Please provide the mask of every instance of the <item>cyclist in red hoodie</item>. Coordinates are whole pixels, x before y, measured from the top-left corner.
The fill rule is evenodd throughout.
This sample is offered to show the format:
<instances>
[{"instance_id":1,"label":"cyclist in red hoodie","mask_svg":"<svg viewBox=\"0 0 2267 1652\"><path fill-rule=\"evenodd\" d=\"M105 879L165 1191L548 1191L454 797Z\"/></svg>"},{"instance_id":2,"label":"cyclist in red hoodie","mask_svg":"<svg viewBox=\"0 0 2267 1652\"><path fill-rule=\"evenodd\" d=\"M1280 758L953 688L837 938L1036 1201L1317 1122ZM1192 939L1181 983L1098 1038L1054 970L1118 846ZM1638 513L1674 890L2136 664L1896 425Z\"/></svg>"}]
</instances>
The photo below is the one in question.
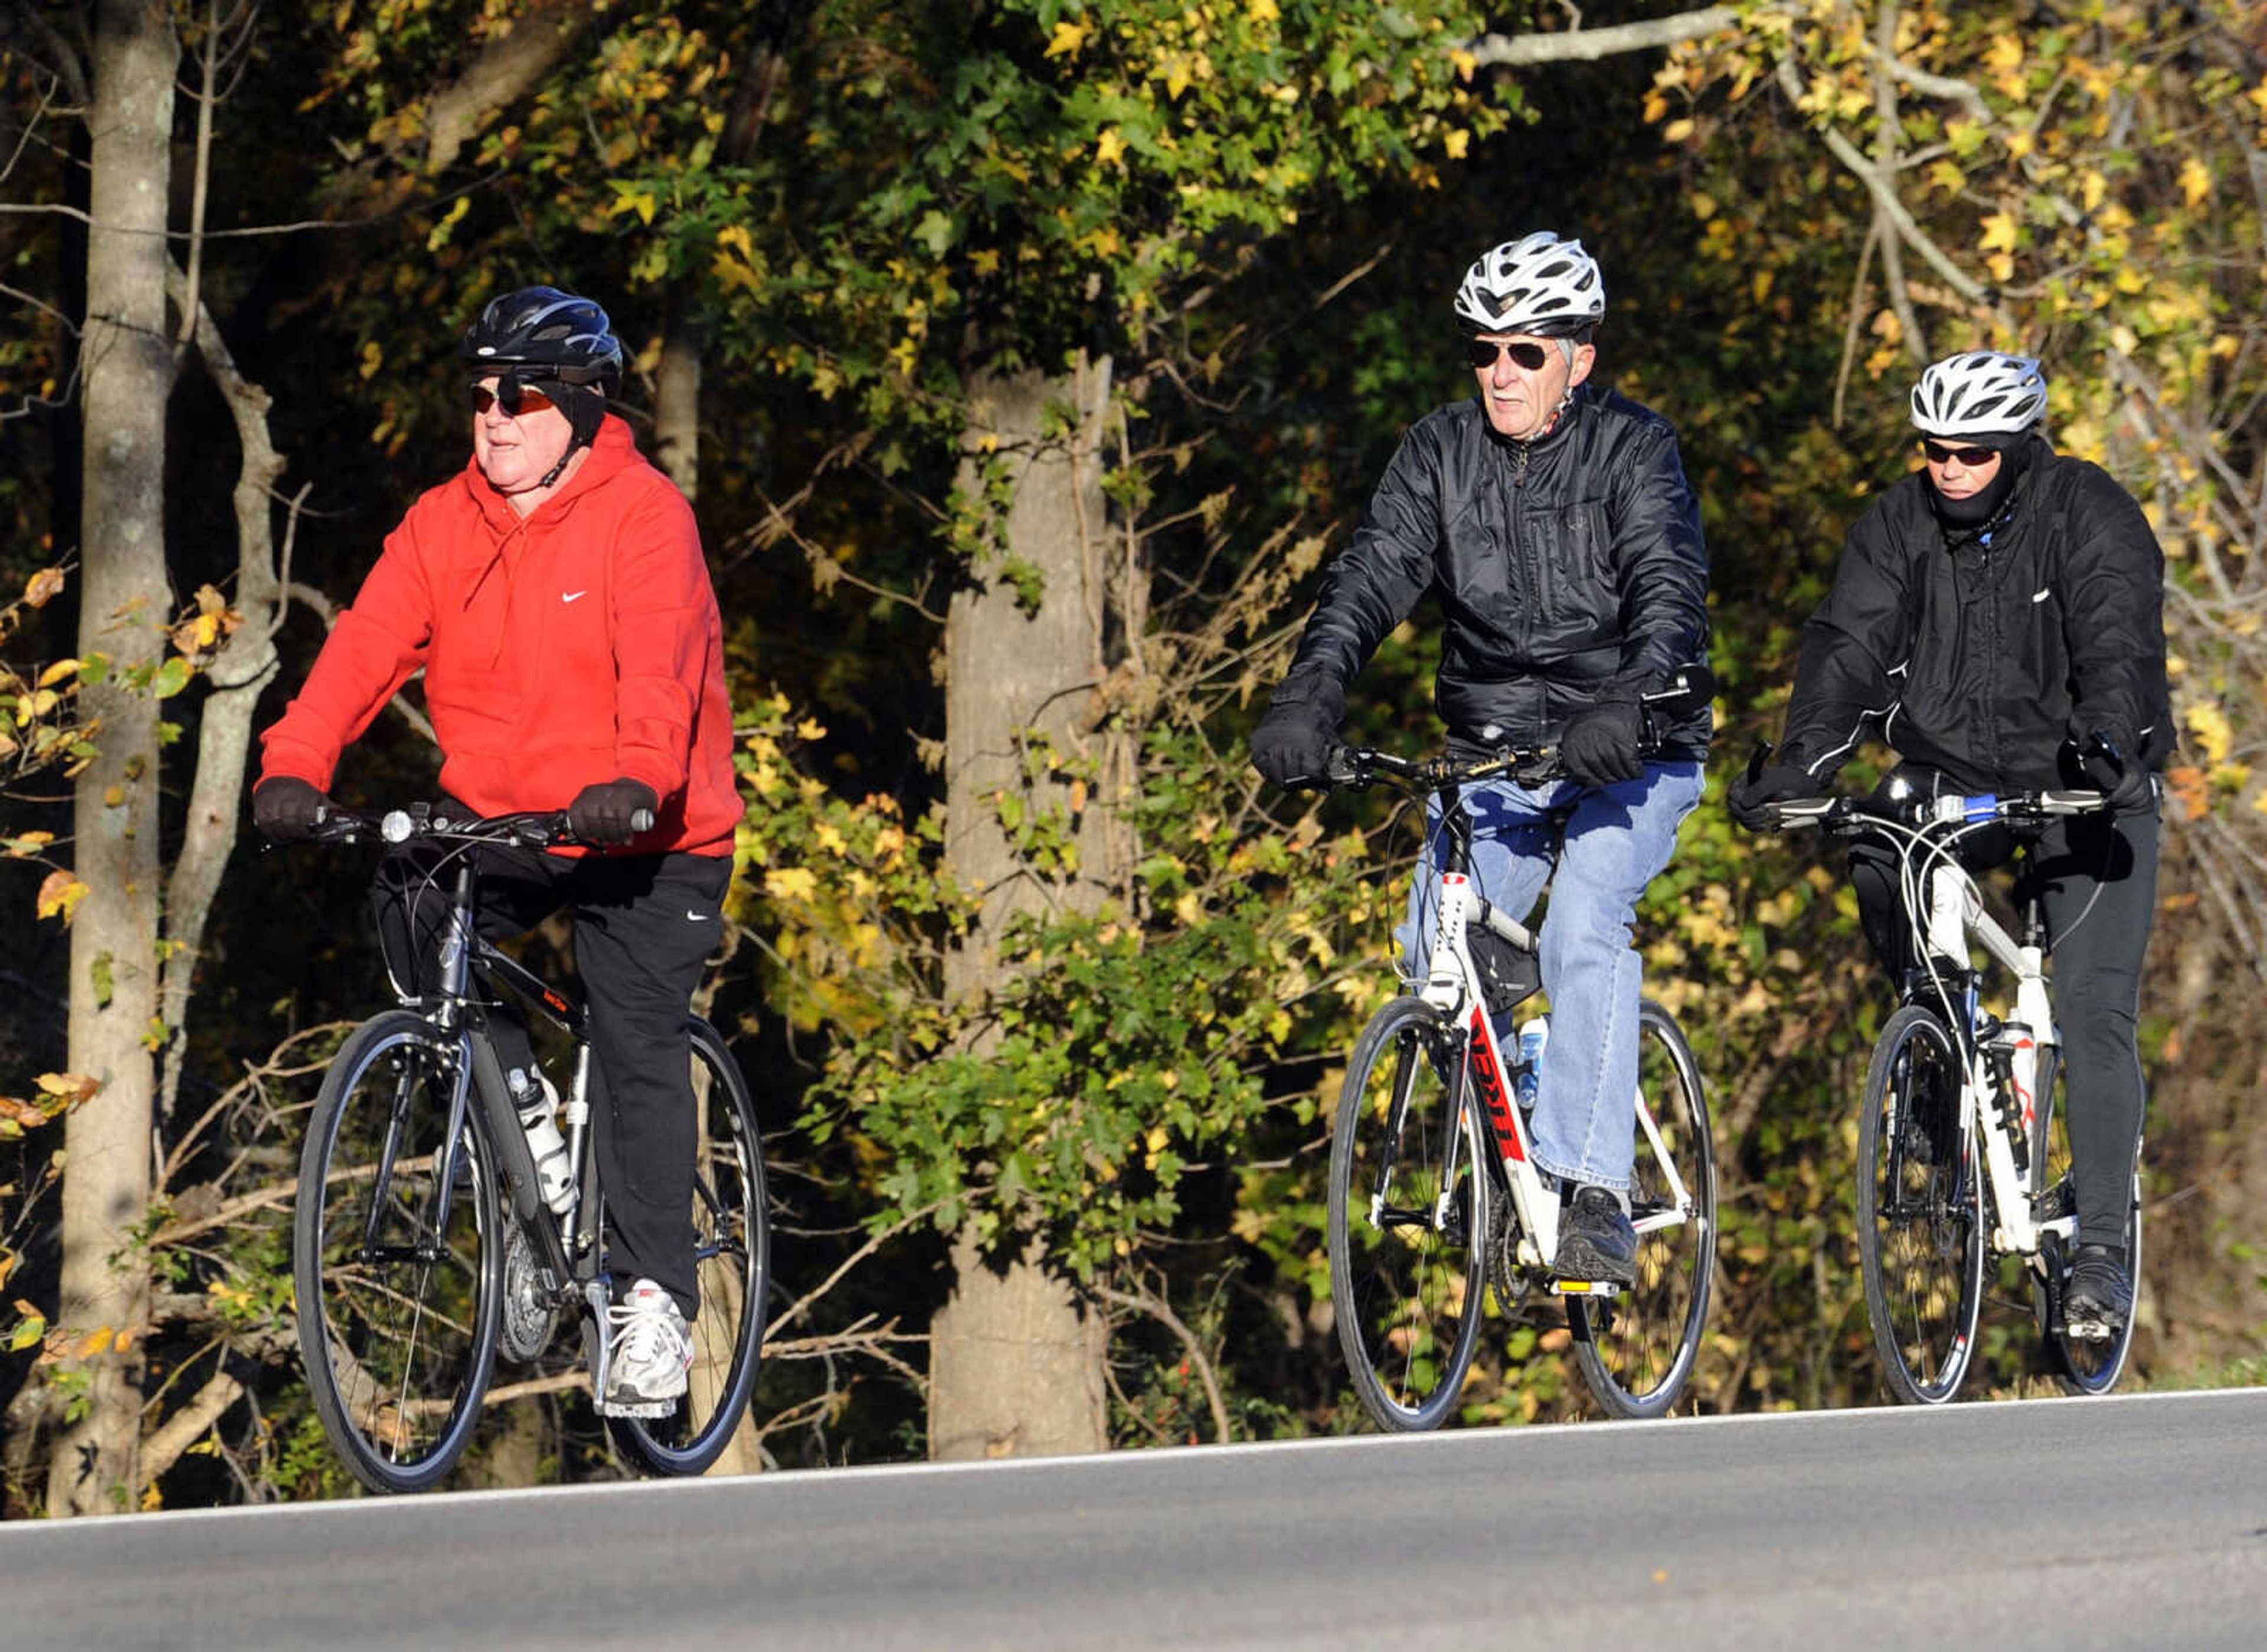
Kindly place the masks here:
<instances>
[{"instance_id":1,"label":"cyclist in red hoodie","mask_svg":"<svg viewBox=\"0 0 2267 1652\"><path fill-rule=\"evenodd\" d=\"M738 819L720 614L690 504L637 451L627 423L605 408L620 379L624 353L601 306L543 285L494 299L461 341L473 423L473 457L461 474L422 495L397 528L283 716L263 733L263 769L252 797L256 826L275 841L304 838L323 817L339 756L421 668L448 797L478 815L562 809L595 852L482 849L481 923L493 937L519 933L562 907L573 911L576 960L588 994L594 1065L593 1114L616 1296L603 1408L650 1415L684 1393L698 1303L690 1212L696 1147L686 1013L718 930ZM435 955L434 900L421 905L424 864L400 854L382 865L372 897L387 958L413 991ZM505 1067L536 1070L525 1026L497 1017L491 1028Z\"/></svg>"}]
</instances>

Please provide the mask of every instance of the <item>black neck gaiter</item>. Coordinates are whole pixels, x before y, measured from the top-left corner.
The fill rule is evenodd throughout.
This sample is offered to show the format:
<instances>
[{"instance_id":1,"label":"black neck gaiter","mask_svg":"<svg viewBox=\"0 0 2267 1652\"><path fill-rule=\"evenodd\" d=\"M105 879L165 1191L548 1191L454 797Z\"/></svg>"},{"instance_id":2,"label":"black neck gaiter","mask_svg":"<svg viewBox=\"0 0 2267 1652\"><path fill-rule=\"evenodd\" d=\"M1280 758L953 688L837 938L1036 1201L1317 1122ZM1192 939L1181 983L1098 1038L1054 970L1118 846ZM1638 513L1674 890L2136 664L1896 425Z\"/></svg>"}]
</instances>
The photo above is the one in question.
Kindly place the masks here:
<instances>
[{"instance_id":1,"label":"black neck gaiter","mask_svg":"<svg viewBox=\"0 0 2267 1652\"><path fill-rule=\"evenodd\" d=\"M2001 512L2021 476L2029 466L2032 444L2027 434L2014 437L2011 444L2000 449L2001 461L1991 483L1964 499L1949 499L1940 493L1932 479L1927 483L1926 491L1933 511L1949 534L1970 534L1992 523Z\"/></svg>"}]
</instances>

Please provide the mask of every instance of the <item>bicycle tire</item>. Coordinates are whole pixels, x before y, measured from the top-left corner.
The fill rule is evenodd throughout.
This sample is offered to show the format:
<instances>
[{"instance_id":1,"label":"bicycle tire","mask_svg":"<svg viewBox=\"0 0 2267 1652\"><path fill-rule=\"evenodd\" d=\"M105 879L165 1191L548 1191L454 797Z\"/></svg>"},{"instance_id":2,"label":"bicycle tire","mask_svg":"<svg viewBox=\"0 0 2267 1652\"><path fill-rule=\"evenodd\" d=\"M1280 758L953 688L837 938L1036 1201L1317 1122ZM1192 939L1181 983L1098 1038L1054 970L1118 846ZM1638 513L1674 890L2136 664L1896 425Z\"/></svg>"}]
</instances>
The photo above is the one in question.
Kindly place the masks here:
<instances>
[{"instance_id":1,"label":"bicycle tire","mask_svg":"<svg viewBox=\"0 0 2267 1652\"><path fill-rule=\"evenodd\" d=\"M1973 1360L1985 1252L1980 1165L1961 1115L1963 1060L1952 1032L1933 1010L1910 1003L1895 1012L1876 1042L1865 1083L1859 1151L1858 1233L1868 1315L1885 1378L1895 1397L1906 1403L1934 1406L1955 1399Z\"/></svg>"},{"instance_id":2,"label":"bicycle tire","mask_svg":"<svg viewBox=\"0 0 2267 1652\"><path fill-rule=\"evenodd\" d=\"M2043 1236L2041 1267L2055 1274L2051 1287L2043 1276L2034 1276L2035 1311L2044 1340L2051 1370L2065 1392L2081 1397L2112 1391L2122 1377L2130 1354L2137 1313L2130 1311L2117 1336L2104 1343L2070 1337L2062 1323L2061 1295L2070 1255L2053 1236ZM2041 1192L2036 1207L2043 1216L2075 1211L2065 1111L2065 1073L2058 1048L2050 1045L2042 1049L2030 1149ZM2142 1260L2142 1225L2137 1165L2124 1238L2129 1270L2138 1297Z\"/></svg>"},{"instance_id":3,"label":"bicycle tire","mask_svg":"<svg viewBox=\"0 0 2267 1652\"><path fill-rule=\"evenodd\" d=\"M1436 1428L1455 1406L1473 1360L1484 1309L1489 1186L1476 1107L1466 1105L1449 1127L1445 1074L1455 1072L1459 1032L1441 1012L1413 996L1388 1002L1367 1025L1354 1048L1334 1120L1328 1193L1328 1243L1334 1317L1339 1339L1364 1409L1381 1428L1412 1433Z\"/></svg>"},{"instance_id":4,"label":"bicycle tire","mask_svg":"<svg viewBox=\"0 0 2267 1652\"><path fill-rule=\"evenodd\" d=\"M695 1102L701 1120L693 1215L701 1306L692 1325L695 1356L686 1395L669 1418L609 1418L615 1438L627 1455L649 1472L676 1476L702 1473L719 1461L743 1422L759 1372L769 1292L769 1217L760 1137L752 1098L739 1068L714 1027L696 1017L690 1024Z\"/></svg>"},{"instance_id":5,"label":"bicycle tire","mask_svg":"<svg viewBox=\"0 0 2267 1652\"><path fill-rule=\"evenodd\" d=\"M448 1475L473 1436L494 1367L502 1302L502 1226L492 1160L473 1109L463 1129L462 1184L452 1191L445 1230L435 1236L429 1224L460 1043L415 1014L394 1010L367 1021L347 1038L323 1080L303 1148L293 1231L297 1332L312 1399L333 1446L363 1485L387 1494L426 1490Z\"/></svg>"},{"instance_id":6,"label":"bicycle tire","mask_svg":"<svg viewBox=\"0 0 2267 1652\"><path fill-rule=\"evenodd\" d=\"M1709 1116L1699 1069L1680 1026L1662 1006L1648 999L1640 1004L1640 1089L1652 1105L1655 1129L1691 1203L1691 1214L1680 1222L1664 1222L1677 1210L1653 1142L1639 1126L1631 1191L1632 1217L1640 1228L1635 1283L1612 1298L1568 1297L1567 1311L1579 1367L1599 1405L1616 1418L1647 1419L1665 1414L1682 1395L1697 1359L1712 1299L1716 1230L1716 1177Z\"/></svg>"}]
</instances>

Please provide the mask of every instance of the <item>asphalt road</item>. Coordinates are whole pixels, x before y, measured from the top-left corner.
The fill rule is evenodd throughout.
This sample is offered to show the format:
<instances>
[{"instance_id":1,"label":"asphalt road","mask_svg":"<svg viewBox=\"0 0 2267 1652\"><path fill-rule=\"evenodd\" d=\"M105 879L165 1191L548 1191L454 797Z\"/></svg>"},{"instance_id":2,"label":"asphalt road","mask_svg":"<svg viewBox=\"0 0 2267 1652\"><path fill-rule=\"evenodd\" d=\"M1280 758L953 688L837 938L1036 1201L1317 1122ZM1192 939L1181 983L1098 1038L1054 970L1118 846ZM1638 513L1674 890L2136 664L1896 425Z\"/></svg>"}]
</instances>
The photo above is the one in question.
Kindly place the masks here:
<instances>
[{"instance_id":1,"label":"asphalt road","mask_svg":"<svg viewBox=\"0 0 2267 1652\"><path fill-rule=\"evenodd\" d=\"M786 1473L730 1481L599 1487L0 1527L0 1646L54 1648L678 1648L1497 1647L1829 1648L1947 1644L2007 1648L2267 1648L2267 1390L1502 1430L1114 1455L1109 1457Z\"/></svg>"}]
</instances>

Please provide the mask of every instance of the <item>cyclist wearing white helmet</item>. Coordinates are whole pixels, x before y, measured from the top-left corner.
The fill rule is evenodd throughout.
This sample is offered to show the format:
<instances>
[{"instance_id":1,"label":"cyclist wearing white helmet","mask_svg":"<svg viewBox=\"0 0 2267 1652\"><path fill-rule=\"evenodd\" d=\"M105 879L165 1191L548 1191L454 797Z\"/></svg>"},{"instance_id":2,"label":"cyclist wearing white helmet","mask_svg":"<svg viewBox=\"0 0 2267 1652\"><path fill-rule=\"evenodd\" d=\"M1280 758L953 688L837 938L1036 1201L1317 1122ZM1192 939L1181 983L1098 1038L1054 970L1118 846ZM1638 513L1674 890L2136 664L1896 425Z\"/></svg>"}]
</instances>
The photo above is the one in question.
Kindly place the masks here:
<instances>
[{"instance_id":1,"label":"cyclist wearing white helmet","mask_svg":"<svg viewBox=\"0 0 2267 1652\"><path fill-rule=\"evenodd\" d=\"M605 310L589 298L538 285L492 299L459 342L473 453L462 473L422 495L394 532L282 717L263 732L264 765L252 800L256 825L275 841L305 838L321 820L341 753L418 671L443 758L440 788L472 816L562 810L594 852L482 848L480 925L492 939L523 932L559 910L572 912L595 1064L594 1138L606 1193L606 1248L617 1298L604 1409L656 1415L685 1392L698 1287L690 1225L696 1145L686 1026L687 1005L716 936L739 817L719 611L691 507L677 487L639 454L628 424L606 410L625 360ZM445 882L436 891L425 852L402 851L381 864L372 903L394 979L413 986L437 953ZM503 1004L489 1019L499 1056L516 1076L535 1069L526 1024Z\"/></svg>"},{"instance_id":2,"label":"cyclist wearing white helmet","mask_svg":"<svg viewBox=\"0 0 2267 1652\"><path fill-rule=\"evenodd\" d=\"M1629 942L1635 901L1669 858L1678 823L1698 800L1711 718L1704 707L1645 750L1640 697L1706 654L1707 565L1695 497L1683 473L1675 430L1660 415L1589 383L1605 292L1598 266L1577 241L1540 231L1493 248L1470 267L1454 301L1478 394L1426 415L1407 431L1346 551L1330 566L1293 664L1251 739L1254 767L1279 786L1320 780L1352 682L1371 653L1429 590L1437 593L1447 620L1435 700L1454 745L1466 751L1557 745L1568 777L1529 786L1506 780L1469 788L1466 801L1476 827L1472 875L1483 896L1511 915L1526 912L1557 869L1540 943L1554 1031L1543 1054L1534 1163L1559 1181L1568 1205L1556 1265L1564 1277L1629 1281L1636 1248L1627 1211L1641 961ZM1430 885L1420 877L1405 941L1412 966L1421 969L1432 928L1416 905Z\"/></svg>"},{"instance_id":3,"label":"cyclist wearing white helmet","mask_svg":"<svg viewBox=\"0 0 2267 1652\"><path fill-rule=\"evenodd\" d=\"M2088 784L2109 795L2113 813L2065 818L2049 829L2035 858L2053 946L2080 1242L2065 1302L2069 1319L2113 1335L2131 1311L2124 1227L2146 1098L2136 1040L2139 982L2153 912L2159 824L2155 772L2173 745L2161 611L2162 553L2137 503L2099 466L2057 453L2041 431L2049 394L2036 360L1979 349L1931 363L1911 394L1911 419L1921 437L1919 469L1883 493L1850 530L1831 591L1807 623L1778 760L1733 783L1727 801L1743 825L1766 826L1772 801L1818 794L1862 738L1874 734L1896 748L1903 765L1885 783L1967 795ZM1899 974L1912 963L1889 855L1863 843L1852 849L1852 873L1869 940L1886 967ZM1973 867L2005 861L2010 844L1978 839Z\"/></svg>"}]
</instances>

